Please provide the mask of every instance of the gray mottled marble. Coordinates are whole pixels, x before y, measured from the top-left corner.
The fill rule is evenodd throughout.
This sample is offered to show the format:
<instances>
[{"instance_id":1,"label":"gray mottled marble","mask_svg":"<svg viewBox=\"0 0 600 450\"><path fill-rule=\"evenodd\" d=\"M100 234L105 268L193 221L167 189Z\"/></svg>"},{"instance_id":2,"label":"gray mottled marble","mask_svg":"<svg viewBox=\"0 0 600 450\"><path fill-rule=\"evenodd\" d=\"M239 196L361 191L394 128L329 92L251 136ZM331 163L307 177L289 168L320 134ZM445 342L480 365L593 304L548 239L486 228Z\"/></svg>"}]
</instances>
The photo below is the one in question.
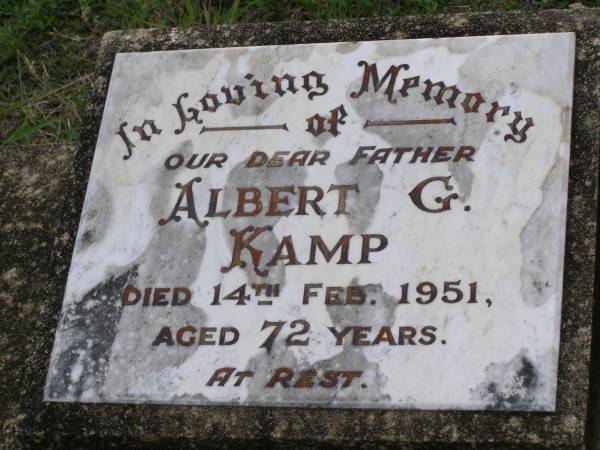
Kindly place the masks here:
<instances>
[{"instance_id":1,"label":"gray mottled marble","mask_svg":"<svg viewBox=\"0 0 600 450\"><path fill-rule=\"evenodd\" d=\"M369 408L555 410L573 76L574 34L552 34L320 44L118 54L114 65L44 395L50 401L323 406ZM186 305L152 305L156 288L165 288L168 303L175 288L188 289L192 297ZM241 250L242 264L232 265L236 236L247 227L266 227ZM339 287L340 303L352 289L365 297L361 304L325 304L325 287ZM253 152L285 152L282 166L249 167ZM232 345L219 345L219 332L235 329L240 337ZM255 295L259 284L277 285L279 296ZM310 151L305 164L287 164L292 152ZM243 284L247 300L222 299ZM231 377L209 384L216 370L231 368ZM218 195L215 212L231 211L226 218L208 212L211 195ZM151 289L147 304L128 294ZM214 130L219 127L272 126L268 129ZM282 328L271 343L267 339L277 322ZM239 205L242 188L256 188L246 194L246 205ZM376 62L378 78L364 70ZM310 236L319 236L327 248L318 247ZM328 263L325 253L341 243ZM315 297L302 297L312 283ZM215 152L219 163L204 167ZM220 286L219 304L214 304L215 286ZM260 251L254 262L250 249ZM259 192L261 212L255 211ZM301 213L303 191L306 215Z\"/></svg>"}]
</instances>

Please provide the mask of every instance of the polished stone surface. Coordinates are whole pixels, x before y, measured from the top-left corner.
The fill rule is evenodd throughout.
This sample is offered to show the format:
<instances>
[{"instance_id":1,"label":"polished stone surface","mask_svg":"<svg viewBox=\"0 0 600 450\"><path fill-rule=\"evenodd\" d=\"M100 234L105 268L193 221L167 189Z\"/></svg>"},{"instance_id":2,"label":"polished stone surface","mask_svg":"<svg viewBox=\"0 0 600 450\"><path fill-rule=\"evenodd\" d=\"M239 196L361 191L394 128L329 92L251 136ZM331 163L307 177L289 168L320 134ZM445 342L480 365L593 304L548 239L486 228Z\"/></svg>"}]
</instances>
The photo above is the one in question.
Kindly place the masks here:
<instances>
[{"instance_id":1,"label":"polished stone surface","mask_svg":"<svg viewBox=\"0 0 600 450\"><path fill-rule=\"evenodd\" d=\"M115 60L46 385L46 399L59 401L310 406L373 408L555 410L573 79L574 34L552 34L346 43L119 54ZM187 305L151 306L157 288L169 289L192 293ZM235 261L235 232L246 238L261 230L250 246L263 252L253 262L248 246L240 252L246 266ZM197 164L204 153L222 153L210 167L185 167L195 153ZM153 287L147 304L122 305L136 296ZM243 284L250 298L222 299ZM367 64L377 63L378 81L363 77ZM286 159L262 165L256 151ZM260 190L261 211L254 215L257 191L240 192L244 187ZM223 326L225 341L239 334L235 344L218 345ZM269 284L272 296L257 295L260 284ZM278 324L285 321L273 343L266 339ZM328 263L325 255L338 241L342 244ZM325 287L353 288L331 291L330 304L326 304ZM236 130L214 128L270 126L268 129ZM209 384L217 369L223 369L218 380ZM211 192L217 201L210 217ZM455 301L458 285L463 299Z\"/></svg>"}]
</instances>

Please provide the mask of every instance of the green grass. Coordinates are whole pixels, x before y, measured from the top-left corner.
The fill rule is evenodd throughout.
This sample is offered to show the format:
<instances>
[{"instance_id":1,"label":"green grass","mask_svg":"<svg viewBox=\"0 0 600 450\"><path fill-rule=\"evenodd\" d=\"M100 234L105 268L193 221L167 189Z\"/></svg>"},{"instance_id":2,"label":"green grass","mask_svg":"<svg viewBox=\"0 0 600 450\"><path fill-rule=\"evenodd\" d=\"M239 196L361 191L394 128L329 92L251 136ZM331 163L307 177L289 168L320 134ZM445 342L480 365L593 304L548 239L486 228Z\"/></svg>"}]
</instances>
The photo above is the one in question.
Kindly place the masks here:
<instances>
[{"instance_id":1,"label":"green grass","mask_svg":"<svg viewBox=\"0 0 600 450\"><path fill-rule=\"evenodd\" d=\"M413 15L519 9L532 10L567 7L570 2L562 0L472 0L468 1L432 0L212 0L0 0L0 144L24 143L28 144L73 143L77 141L81 118L88 97L96 50L102 34L107 30L152 27L190 27L200 24L227 24L239 22L326 19L399 15ZM582 1L586 6L600 6L600 0Z\"/></svg>"}]
</instances>

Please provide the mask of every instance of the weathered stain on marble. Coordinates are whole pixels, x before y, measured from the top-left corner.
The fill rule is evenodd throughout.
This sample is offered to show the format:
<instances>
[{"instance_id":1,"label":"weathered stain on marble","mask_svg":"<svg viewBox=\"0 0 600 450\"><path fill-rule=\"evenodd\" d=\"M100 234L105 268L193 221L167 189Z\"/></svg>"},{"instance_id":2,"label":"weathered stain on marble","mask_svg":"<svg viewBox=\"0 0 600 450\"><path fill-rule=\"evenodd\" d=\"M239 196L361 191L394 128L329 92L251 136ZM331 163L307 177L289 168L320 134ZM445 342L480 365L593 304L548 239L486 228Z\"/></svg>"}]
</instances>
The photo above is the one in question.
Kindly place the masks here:
<instances>
[{"instance_id":1,"label":"weathered stain on marble","mask_svg":"<svg viewBox=\"0 0 600 450\"><path fill-rule=\"evenodd\" d=\"M110 224L111 212L111 200L107 189L99 182L95 190L92 195L94 196L93 207L84 213L86 218L82 222L86 224L86 228L82 231L80 239L78 243L80 250L84 250L95 242L101 242Z\"/></svg>"},{"instance_id":2,"label":"weathered stain on marble","mask_svg":"<svg viewBox=\"0 0 600 450\"><path fill-rule=\"evenodd\" d=\"M110 369L109 363L113 345L116 337L119 320L122 313L121 305L107 301L115 290L120 291L134 280L137 274L135 269L109 276L107 280L86 293L79 303L68 305L61 315L61 326L70 331L61 336L62 351L53 361L49 370L51 377L47 387L48 399L59 398L72 399L103 398L102 391L105 381L106 374Z\"/></svg>"},{"instance_id":3,"label":"weathered stain on marble","mask_svg":"<svg viewBox=\"0 0 600 450\"><path fill-rule=\"evenodd\" d=\"M376 165L368 165L364 160L352 165L350 160L337 166L335 170L336 181L340 184L357 184L360 194L359 196L350 198L347 205L348 213L346 217L349 223L349 228L352 233L361 233L366 232L371 221L374 213L379 204L381 184L383 179L383 173Z\"/></svg>"},{"instance_id":4,"label":"weathered stain on marble","mask_svg":"<svg viewBox=\"0 0 600 450\"><path fill-rule=\"evenodd\" d=\"M46 388L47 400L375 408L553 410L555 403L571 104L573 34L342 43L122 54L116 58L76 244ZM160 132L142 134L132 130L152 119ZM175 288L191 293L185 304L175 305ZM118 131L124 121L132 155ZM124 288L137 289L137 300L131 302ZM377 77L364 71L376 63Z\"/></svg>"},{"instance_id":5,"label":"weathered stain on marble","mask_svg":"<svg viewBox=\"0 0 600 450\"><path fill-rule=\"evenodd\" d=\"M548 381L544 379L544 374L532 359L527 349L523 349L509 361L501 363L492 363L486 370L486 378L474 393L482 399L488 402L487 409L503 410L515 409L520 410L529 410L544 409L544 404L539 401L540 393Z\"/></svg>"}]
</instances>

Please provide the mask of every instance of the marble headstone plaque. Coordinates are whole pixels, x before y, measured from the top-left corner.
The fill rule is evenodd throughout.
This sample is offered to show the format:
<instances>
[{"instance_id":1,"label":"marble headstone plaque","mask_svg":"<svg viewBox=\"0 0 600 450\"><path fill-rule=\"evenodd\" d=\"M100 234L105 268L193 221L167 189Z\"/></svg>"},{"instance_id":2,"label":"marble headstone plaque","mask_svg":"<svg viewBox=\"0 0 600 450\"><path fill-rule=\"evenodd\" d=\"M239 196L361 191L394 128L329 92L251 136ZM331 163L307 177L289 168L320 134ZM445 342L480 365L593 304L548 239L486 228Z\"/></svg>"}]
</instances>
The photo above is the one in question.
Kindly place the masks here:
<instances>
[{"instance_id":1,"label":"marble headstone plaque","mask_svg":"<svg viewBox=\"0 0 600 450\"><path fill-rule=\"evenodd\" d=\"M345 407L370 408L555 410L573 78L574 38L573 33L193 50L118 54L115 59L46 384L45 400L56 401Z\"/></svg>"}]
</instances>

